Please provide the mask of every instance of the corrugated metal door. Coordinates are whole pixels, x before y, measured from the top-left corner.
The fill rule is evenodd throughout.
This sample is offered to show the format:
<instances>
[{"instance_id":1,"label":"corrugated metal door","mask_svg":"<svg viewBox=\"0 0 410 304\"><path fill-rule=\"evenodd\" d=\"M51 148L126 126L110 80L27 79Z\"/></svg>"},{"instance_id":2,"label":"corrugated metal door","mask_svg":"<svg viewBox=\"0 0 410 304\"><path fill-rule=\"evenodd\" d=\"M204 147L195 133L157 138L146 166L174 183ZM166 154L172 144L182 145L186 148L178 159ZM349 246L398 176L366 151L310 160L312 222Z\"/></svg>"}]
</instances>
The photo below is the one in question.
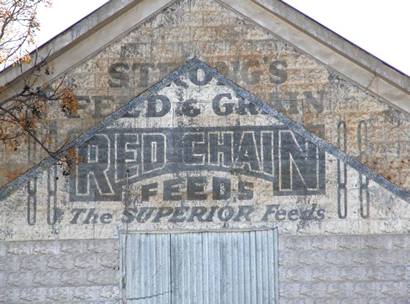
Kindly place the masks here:
<instances>
[{"instance_id":1,"label":"corrugated metal door","mask_svg":"<svg viewBox=\"0 0 410 304\"><path fill-rule=\"evenodd\" d=\"M134 234L128 235L124 250L126 254L125 264L126 294L129 303L205 304L269 304L276 303L277 295L277 259L276 230L263 231L218 233L200 233L149 235ZM137 249L135 246L146 247Z\"/></svg>"},{"instance_id":2,"label":"corrugated metal door","mask_svg":"<svg viewBox=\"0 0 410 304\"><path fill-rule=\"evenodd\" d=\"M125 249L123 253L123 261L122 265L125 276L125 291L126 303L135 304L167 304L171 303L170 282L170 235L164 234L129 234L122 237L123 240L122 245Z\"/></svg>"}]
</instances>

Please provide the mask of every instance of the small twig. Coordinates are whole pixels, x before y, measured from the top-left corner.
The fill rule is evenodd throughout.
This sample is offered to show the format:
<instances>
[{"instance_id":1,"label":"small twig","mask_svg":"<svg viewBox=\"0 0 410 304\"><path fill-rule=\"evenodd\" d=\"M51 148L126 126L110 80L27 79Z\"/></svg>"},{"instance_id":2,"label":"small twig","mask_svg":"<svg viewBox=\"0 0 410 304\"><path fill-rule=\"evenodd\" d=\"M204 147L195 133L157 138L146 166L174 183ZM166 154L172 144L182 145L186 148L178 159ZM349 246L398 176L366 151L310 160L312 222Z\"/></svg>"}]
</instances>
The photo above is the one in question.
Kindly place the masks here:
<instances>
[{"instance_id":1,"label":"small twig","mask_svg":"<svg viewBox=\"0 0 410 304\"><path fill-rule=\"evenodd\" d=\"M2 107L0 107L0 110L7 113L9 115L16 121L16 124L19 124L21 129L25 132L37 142L50 156L55 156L55 152L50 151L43 143L40 139L37 138L37 137L29 128L25 127L25 123L22 127L19 123L19 118L13 114L13 113Z\"/></svg>"}]
</instances>

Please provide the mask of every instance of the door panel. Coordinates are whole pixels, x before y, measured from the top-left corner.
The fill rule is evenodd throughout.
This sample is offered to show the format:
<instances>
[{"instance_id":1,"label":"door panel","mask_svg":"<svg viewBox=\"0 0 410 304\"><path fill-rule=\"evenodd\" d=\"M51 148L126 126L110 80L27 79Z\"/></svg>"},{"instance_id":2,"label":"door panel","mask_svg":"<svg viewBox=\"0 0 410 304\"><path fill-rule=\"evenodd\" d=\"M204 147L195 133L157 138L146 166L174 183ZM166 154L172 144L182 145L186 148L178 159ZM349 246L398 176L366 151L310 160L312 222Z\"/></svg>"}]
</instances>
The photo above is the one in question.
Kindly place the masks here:
<instances>
[{"instance_id":1,"label":"door panel","mask_svg":"<svg viewBox=\"0 0 410 304\"><path fill-rule=\"evenodd\" d=\"M123 265L126 282L126 292L127 303L132 304L170 304L170 298L170 235L164 234L130 234L123 237L124 254L125 253Z\"/></svg>"},{"instance_id":2,"label":"door panel","mask_svg":"<svg viewBox=\"0 0 410 304\"><path fill-rule=\"evenodd\" d=\"M222 233L214 232L175 234L128 234L125 249L126 255L126 296L129 303L206 304L269 304L276 303L277 295L277 256L276 231L272 230L265 231L237 232Z\"/></svg>"}]
</instances>

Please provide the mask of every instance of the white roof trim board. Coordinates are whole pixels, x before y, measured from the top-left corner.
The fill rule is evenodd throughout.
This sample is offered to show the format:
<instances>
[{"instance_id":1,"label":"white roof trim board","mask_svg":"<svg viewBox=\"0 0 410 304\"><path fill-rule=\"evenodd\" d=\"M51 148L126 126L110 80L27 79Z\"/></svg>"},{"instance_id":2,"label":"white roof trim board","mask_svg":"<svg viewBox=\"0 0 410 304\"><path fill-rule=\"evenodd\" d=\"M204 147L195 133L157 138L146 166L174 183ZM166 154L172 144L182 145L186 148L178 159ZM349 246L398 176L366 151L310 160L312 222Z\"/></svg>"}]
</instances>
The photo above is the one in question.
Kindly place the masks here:
<instances>
[{"instance_id":1,"label":"white roof trim board","mask_svg":"<svg viewBox=\"0 0 410 304\"><path fill-rule=\"evenodd\" d=\"M381 97L391 105L400 110L410 112L410 77L395 69L341 37L279 0L256 0L252 1L220 0L242 15L284 39L297 48L310 55L334 70L347 77L360 86ZM261 2L269 4L264 6Z\"/></svg>"},{"instance_id":2,"label":"white roof trim board","mask_svg":"<svg viewBox=\"0 0 410 304\"><path fill-rule=\"evenodd\" d=\"M66 49L64 48L69 48L72 43L84 38L85 35L90 34L90 32L94 32L104 24L109 22L120 14L125 12L132 5L138 1L130 0L122 0L120 1L116 0L114 1L110 1L76 23L67 29L51 39L33 52L33 56L37 56L40 58L44 58L48 56L50 60ZM10 66L1 72L0 84L3 85L9 83L29 70L35 62L31 62L33 63L25 65L22 68L14 66Z\"/></svg>"},{"instance_id":3,"label":"white roof trim board","mask_svg":"<svg viewBox=\"0 0 410 304\"><path fill-rule=\"evenodd\" d=\"M396 108L410 113L410 77L397 70L316 22L280 0L215 0L238 12L256 23L280 36L302 50L308 53L330 67L351 79L364 88L382 97ZM70 67L82 61L103 47L118 36L128 31L133 27L166 6L172 4L175 0L112 0L107 3L60 34L55 37L35 51L40 59L48 56L49 61L53 66L56 75L60 74ZM12 88L32 66L26 65L21 68L17 66L8 68L0 73L0 86L8 84ZM85 39L94 35L98 43L93 47L88 46L86 51L83 45L88 43ZM70 56L66 56L69 50ZM7 95L7 90L3 95ZM43 79L47 81L52 79Z\"/></svg>"},{"instance_id":4,"label":"white roof trim board","mask_svg":"<svg viewBox=\"0 0 410 304\"><path fill-rule=\"evenodd\" d=\"M40 47L32 53L33 58L37 58L37 62L40 62L46 58L48 63L53 68L53 75L45 76L42 80L46 82L58 77L71 67L82 62L131 29L165 7L176 1L164 0L112 0L101 7ZM34 60L32 63L21 66L10 66L0 73L0 86L8 85L11 88L19 85L19 81L33 68ZM7 90L0 97L7 95Z\"/></svg>"},{"instance_id":5,"label":"white roof trim board","mask_svg":"<svg viewBox=\"0 0 410 304\"><path fill-rule=\"evenodd\" d=\"M379 59L321 24L317 22L313 19L285 3L279 0L255 0L255 2L259 3L281 19L313 37L319 42L326 45L341 54L365 68L366 68L383 77L390 82L397 85L401 88L410 93L410 77Z\"/></svg>"}]
</instances>

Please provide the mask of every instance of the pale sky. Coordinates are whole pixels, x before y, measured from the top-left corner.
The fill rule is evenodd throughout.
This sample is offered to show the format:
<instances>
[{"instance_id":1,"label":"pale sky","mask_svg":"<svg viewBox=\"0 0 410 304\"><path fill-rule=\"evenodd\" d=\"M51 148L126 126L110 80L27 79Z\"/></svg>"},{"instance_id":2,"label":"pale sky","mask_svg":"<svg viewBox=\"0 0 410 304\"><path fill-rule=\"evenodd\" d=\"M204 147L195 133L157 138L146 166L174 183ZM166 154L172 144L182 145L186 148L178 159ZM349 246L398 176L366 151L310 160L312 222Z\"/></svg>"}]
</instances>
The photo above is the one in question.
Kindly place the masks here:
<instances>
[{"instance_id":1,"label":"pale sky","mask_svg":"<svg viewBox=\"0 0 410 304\"><path fill-rule=\"evenodd\" d=\"M410 0L283 0L327 27L403 72L410 76L410 16ZM40 45L67 28L106 2L108 0L53 0L53 7L40 10L39 18L41 23L41 31L38 37L38 45Z\"/></svg>"}]
</instances>

